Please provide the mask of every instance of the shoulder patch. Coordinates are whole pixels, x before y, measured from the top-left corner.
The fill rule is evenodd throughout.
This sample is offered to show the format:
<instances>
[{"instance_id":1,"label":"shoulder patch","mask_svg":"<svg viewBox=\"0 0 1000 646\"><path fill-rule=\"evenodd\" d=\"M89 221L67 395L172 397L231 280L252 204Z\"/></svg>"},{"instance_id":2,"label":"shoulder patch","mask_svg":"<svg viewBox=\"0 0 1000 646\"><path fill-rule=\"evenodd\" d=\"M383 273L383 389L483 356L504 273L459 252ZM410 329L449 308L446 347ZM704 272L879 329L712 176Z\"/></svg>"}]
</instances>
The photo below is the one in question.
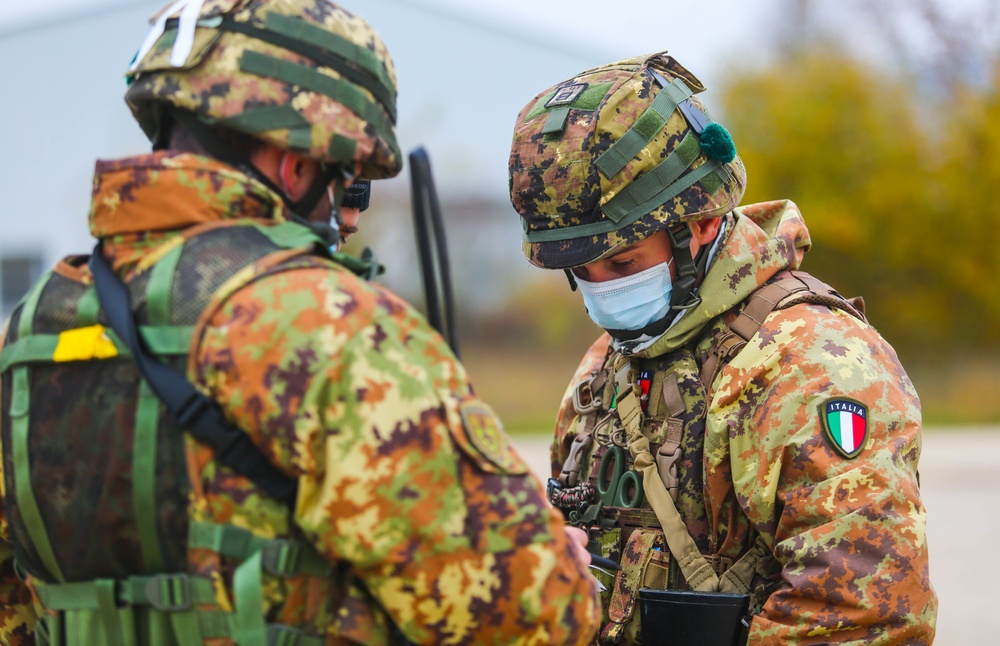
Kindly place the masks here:
<instances>
[{"instance_id":1,"label":"shoulder patch","mask_svg":"<svg viewBox=\"0 0 1000 646\"><path fill-rule=\"evenodd\" d=\"M820 404L819 411L821 422L827 437L838 452L846 458L853 458L860 454L867 442L869 429L868 420L869 411L868 406L856 400L842 397L829 399Z\"/></svg>"},{"instance_id":2,"label":"shoulder patch","mask_svg":"<svg viewBox=\"0 0 1000 646\"><path fill-rule=\"evenodd\" d=\"M462 403L459 407L462 423L462 434L454 433L455 439L463 451L483 470L493 473L520 475L529 472L528 466L512 446L508 437L504 431L500 420L493 410L483 402L475 400Z\"/></svg>"}]
</instances>

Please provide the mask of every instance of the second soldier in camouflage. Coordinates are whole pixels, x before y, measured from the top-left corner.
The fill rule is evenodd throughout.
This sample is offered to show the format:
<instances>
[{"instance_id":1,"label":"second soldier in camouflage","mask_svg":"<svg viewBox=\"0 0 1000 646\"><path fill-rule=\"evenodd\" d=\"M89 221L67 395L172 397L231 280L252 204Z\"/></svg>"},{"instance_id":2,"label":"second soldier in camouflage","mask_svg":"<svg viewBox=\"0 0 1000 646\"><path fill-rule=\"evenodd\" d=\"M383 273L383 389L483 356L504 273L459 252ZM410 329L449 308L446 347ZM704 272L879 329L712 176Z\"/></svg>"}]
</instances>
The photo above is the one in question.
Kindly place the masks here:
<instances>
[{"instance_id":1,"label":"second soldier in camouflage","mask_svg":"<svg viewBox=\"0 0 1000 646\"><path fill-rule=\"evenodd\" d=\"M571 382L558 415L552 451L551 498L571 522L589 530L593 549L621 563L621 572L604 578L602 644L707 643L688 632L693 613L664 628L654 590L681 590L746 598L745 637L734 620L733 639L754 644L924 644L933 641L937 602L929 581L924 509L916 478L921 439L919 399L892 349L866 321L861 300L846 300L824 283L798 270L811 239L799 209L789 200L739 206L747 177L732 140L694 95L705 89L696 77L665 53L622 61L589 70L538 94L518 114L510 158L511 202L522 218L525 255L536 266L566 271L572 285L579 286L591 318L608 332L591 347ZM653 609L644 634L641 609Z\"/></svg>"}]
</instances>

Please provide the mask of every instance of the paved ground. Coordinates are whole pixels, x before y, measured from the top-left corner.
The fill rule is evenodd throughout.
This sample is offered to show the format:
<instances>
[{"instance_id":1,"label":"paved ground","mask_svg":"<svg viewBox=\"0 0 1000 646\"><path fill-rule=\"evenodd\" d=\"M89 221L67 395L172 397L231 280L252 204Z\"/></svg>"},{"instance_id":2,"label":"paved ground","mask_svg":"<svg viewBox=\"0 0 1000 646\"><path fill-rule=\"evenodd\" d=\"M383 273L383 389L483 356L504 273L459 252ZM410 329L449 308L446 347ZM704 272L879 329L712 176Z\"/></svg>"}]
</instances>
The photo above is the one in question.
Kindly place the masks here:
<instances>
[{"instance_id":1,"label":"paved ground","mask_svg":"<svg viewBox=\"0 0 1000 646\"><path fill-rule=\"evenodd\" d=\"M928 538L931 554L931 577L940 601L936 644L943 646L1000 643L1000 599L994 596L996 582L1000 580L1000 443L1000 428L984 429L932 429L925 432L920 472L923 498L928 511ZM548 441L544 438L519 437L516 442L535 472L545 478L548 470Z\"/></svg>"}]
</instances>

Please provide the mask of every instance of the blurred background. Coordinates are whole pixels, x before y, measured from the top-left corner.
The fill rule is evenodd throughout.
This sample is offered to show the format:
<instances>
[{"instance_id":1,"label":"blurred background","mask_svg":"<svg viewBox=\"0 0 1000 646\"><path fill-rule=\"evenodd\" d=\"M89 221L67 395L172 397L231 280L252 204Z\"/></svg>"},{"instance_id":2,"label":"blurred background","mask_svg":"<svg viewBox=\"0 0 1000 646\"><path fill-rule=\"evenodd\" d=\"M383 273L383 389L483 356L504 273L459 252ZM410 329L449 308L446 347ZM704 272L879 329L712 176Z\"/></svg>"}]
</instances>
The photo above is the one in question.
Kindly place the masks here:
<instances>
[{"instance_id":1,"label":"blurred background","mask_svg":"<svg viewBox=\"0 0 1000 646\"><path fill-rule=\"evenodd\" d=\"M1000 4L997 0L722 0L693 3L635 0L615 13L597 0L567 2L426 0L368 0L353 6L381 32L395 58L399 79L399 130L404 151L423 144L430 152L446 217L461 320L463 355L478 387L515 433L548 430L557 402L582 351L598 333L560 273L534 269L521 256L519 220L508 203L506 165L514 119L521 107L540 91L585 69L636 54L668 50L709 87L703 99L733 135L750 175L746 202L790 198L801 206L815 242L803 268L831 282L842 294L865 296L871 320L899 352L923 399L925 419L929 425L1000 423L1000 287L1000 219L991 200L1000 178ZM90 247L86 220L93 160L143 152L149 146L125 107L123 71L146 32L146 21L162 4L157 0L36 0L0 5L0 69L2 73L0 186L4 207L0 252L0 315L5 315L42 270L62 255ZM348 250L371 245L389 269L384 283L420 304L406 175L374 185L373 206L364 216L362 233Z\"/></svg>"},{"instance_id":2,"label":"blurred background","mask_svg":"<svg viewBox=\"0 0 1000 646\"><path fill-rule=\"evenodd\" d=\"M462 355L478 388L516 435L543 436L549 431L557 404L581 354L598 333L561 273L534 269L521 256L519 220L508 203L506 165L513 122L521 107L542 90L587 68L639 54L667 50L706 83L705 103L732 134L749 171L748 202L787 198L799 203L815 243L803 266L849 296L864 295L871 321L898 351L921 395L928 432L966 437L974 452L1000 423L1000 218L992 201L1000 174L1000 0L704 0L700 2L633 0L629 2L508 0L344 0L379 30L395 59L399 81L399 131L404 152L422 144L431 154L448 229L448 242L460 313ZM34 0L0 5L0 122L3 134L0 162L3 228L0 237L0 315L5 317L33 280L58 257L91 247L86 218L93 161L144 152L149 146L123 103L124 70L147 31L147 19L163 4L158 0ZM374 183L372 205L348 251L371 245L389 269L382 282L420 305L406 172L399 178ZM970 527L983 528L983 521L964 518ZM988 629L1000 629L994 611Z\"/></svg>"}]
</instances>

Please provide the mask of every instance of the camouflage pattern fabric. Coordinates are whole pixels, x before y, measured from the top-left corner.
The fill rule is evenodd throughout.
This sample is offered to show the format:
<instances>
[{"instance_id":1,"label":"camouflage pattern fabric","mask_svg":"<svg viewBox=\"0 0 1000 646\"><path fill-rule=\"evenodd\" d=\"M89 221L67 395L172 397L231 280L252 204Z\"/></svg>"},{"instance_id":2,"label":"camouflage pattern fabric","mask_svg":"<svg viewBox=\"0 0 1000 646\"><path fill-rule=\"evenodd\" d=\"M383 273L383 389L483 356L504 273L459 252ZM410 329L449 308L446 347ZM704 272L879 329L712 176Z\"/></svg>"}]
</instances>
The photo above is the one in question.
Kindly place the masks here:
<instances>
[{"instance_id":1,"label":"camouflage pattern fabric","mask_svg":"<svg viewBox=\"0 0 1000 646\"><path fill-rule=\"evenodd\" d=\"M812 304L798 304L772 313L742 351L707 386L707 407L697 414L704 432L703 453L695 462L686 458L695 447L686 445L677 507L700 547L707 538L710 553L735 558L747 550L758 532L780 567L780 576L753 584L760 601L749 632L750 644L926 644L933 640L938 602L929 579L925 513L916 479L921 442L919 399L892 349L870 325L840 310ZM746 298L781 269L797 269L809 244L808 232L795 204L780 201L740 207L728 218L725 238L702 286L703 303L657 340L633 354L642 366L652 361L660 371L674 371L694 356L703 360L724 321L731 321ZM823 405L830 400L854 400L868 406L867 440L857 457L845 458L824 430ZM553 446L553 476L567 455L568 438L582 423L568 397L560 409ZM566 394L570 395L577 381L602 370L612 340L604 334L588 352ZM704 517L681 501L704 502ZM689 408L685 373L681 370L681 390Z\"/></svg>"},{"instance_id":2,"label":"camouflage pattern fabric","mask_svg":"<svg viewBox=\"0 0 1000 646\"><path fill-rule=\"evenodd\" d=\"M384 288L363 281L325 258L305 257L260 267L220 288L196 328L187 367L188 378L219 402L226 413L278 467L299 479L299 497L292 513L213 460L212 452L186 435L184 441L191 486L189 513L191 520L236 525L265 537L303 536L337 568L338 576L319 583L302 578L264 578L264 613L268 620L327 635L328 643L389 644L396 626L409 641L425 644L587 644L595 633L600 611L595 580L571 558L560 515L549 507L540 485L510 443L490 408L476 397L463 367L419 314ZM287 219L281 200L260 184L218 162L193 155L162 152L98 165L91 218L92 233L103 239L118 272L126 277L150 263L193 229L251 217L264 224ZM33 612L28 589L13 576L7 518L0 513L0 595L0 643L31 643ZM230 608L232 571L213 551L191 549L187 554L189 573L214 579L220 607Z\"/></svg>"}]
</instances>

